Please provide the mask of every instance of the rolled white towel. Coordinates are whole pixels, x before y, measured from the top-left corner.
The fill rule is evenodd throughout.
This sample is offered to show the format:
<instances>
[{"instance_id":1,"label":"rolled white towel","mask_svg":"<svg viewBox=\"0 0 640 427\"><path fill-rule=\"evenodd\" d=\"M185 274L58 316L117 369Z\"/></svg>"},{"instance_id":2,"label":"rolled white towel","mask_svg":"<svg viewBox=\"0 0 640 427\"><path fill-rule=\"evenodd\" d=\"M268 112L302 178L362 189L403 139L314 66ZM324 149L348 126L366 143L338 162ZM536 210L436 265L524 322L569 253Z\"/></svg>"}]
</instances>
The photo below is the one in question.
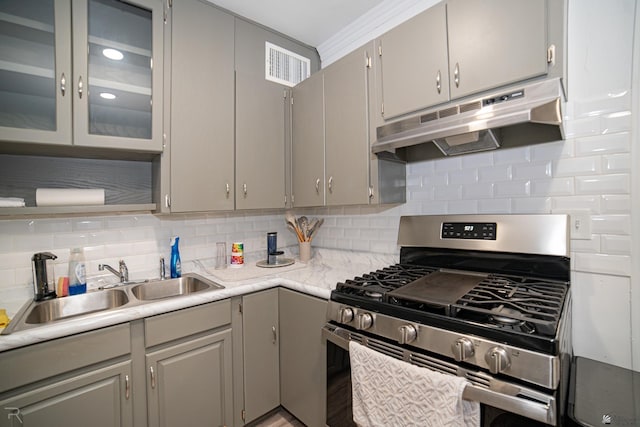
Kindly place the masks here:
<instances>
[{"instance_id":1,"label":"rolled white towel","mask_svg":"<svg viewBox=\"0 0 640 427\"><path fill-rule=\"evenodd\" d=\"M65 189L43 188L38 188L36 191L36 206L66 206L101 205L105 204L105 189Z\"/></svg>"},{"instance_id":2,"label":"rolled white towel","mask_svg":"<svg viewBox=\"0 0 640 427\"><path fill-rule=\"evenodd\" d=\"M0 197L0 207L25 207L25 202L23 198L11 197Z\"/></svg>"}]
</instances>

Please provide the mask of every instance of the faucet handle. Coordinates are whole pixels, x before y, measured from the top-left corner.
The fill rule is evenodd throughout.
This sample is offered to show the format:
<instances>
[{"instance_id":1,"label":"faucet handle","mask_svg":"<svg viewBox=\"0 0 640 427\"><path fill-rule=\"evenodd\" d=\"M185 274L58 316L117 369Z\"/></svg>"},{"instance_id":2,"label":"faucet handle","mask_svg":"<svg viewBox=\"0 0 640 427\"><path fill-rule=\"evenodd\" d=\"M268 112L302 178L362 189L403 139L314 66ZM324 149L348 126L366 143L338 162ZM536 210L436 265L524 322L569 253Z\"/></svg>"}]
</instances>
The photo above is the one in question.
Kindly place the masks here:
<instances>
[{"instance_id":1,"label":"faucet handle","mask_svg":"<svg viewBox=\"0 0 640 427\"><path fill-rule=\"evenodd\" d=\"M120 276L121 282L128 282L129 280L128 273L128 269L123 259L119 260L119 264Z\"/></svg>"}]
</instances>

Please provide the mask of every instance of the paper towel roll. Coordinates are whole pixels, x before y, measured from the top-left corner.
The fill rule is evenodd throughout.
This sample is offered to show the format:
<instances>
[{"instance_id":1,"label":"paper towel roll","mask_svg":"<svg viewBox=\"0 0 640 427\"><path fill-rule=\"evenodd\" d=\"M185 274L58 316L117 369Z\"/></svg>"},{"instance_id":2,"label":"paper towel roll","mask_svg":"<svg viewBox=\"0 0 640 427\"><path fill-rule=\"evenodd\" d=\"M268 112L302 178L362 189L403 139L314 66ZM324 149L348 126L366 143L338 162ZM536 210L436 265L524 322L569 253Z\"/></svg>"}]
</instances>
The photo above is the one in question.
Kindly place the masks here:
<instances>
[{"instance_id":1,"label":"paper towel roll","mask_svg":"<svg viewBox=\"0 0 640 427\"><path fill-rule=\"evenodd\" d=\"M39 188L36 191L36 206L61 206L84 205L105 205L105 193L104 189L65 189Z\"/></svg>"}]
</instances>

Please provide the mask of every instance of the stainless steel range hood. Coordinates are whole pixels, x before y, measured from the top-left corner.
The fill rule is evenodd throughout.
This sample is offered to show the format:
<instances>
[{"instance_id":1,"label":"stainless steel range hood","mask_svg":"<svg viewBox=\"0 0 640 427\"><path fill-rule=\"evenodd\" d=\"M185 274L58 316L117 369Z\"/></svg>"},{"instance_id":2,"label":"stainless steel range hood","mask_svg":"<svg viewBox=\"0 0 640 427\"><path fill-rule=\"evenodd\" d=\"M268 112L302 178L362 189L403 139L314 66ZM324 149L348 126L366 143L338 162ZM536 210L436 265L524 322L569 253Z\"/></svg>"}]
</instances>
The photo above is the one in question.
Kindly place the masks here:
<instances>
[{"instance_id":1,"label":"stainless steel range hood","mask_svg":"<svg viewBox=\"0 0 640 427\"><path fill-rule=\"evenodd\" d=\"M377 128L377 140L372 146L372 153L391 152L405 148L409 151L422 152L422 158L431 158L464 154L495 149L503 147L512 147L565 139L562 117L563 92L560 79L550 79L508 89L504 89L469 100L454 102L409 118L403 119Z\"/></svg>"}]
</instances>

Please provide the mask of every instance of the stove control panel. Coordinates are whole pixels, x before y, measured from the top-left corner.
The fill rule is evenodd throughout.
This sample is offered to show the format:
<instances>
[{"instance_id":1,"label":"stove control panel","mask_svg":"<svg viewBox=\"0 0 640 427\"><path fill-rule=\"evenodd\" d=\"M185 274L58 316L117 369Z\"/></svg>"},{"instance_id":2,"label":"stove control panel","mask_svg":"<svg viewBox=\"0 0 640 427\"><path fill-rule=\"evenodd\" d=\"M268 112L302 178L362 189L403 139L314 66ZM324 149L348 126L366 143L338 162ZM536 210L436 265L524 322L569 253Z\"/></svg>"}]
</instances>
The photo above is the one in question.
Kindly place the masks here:
<instances>
[{"instance_id":1,"label":"stove control panel","mask_svg":"<svg viewBox=\"0 0 640 427\"><path fill-rule=\"evenodd\" d=\"M487 240L496 240L497 227L497 223L470 223L446 222L442 223L441 236L442 239L464 239Z\"/></svg>"}]
</instances>

